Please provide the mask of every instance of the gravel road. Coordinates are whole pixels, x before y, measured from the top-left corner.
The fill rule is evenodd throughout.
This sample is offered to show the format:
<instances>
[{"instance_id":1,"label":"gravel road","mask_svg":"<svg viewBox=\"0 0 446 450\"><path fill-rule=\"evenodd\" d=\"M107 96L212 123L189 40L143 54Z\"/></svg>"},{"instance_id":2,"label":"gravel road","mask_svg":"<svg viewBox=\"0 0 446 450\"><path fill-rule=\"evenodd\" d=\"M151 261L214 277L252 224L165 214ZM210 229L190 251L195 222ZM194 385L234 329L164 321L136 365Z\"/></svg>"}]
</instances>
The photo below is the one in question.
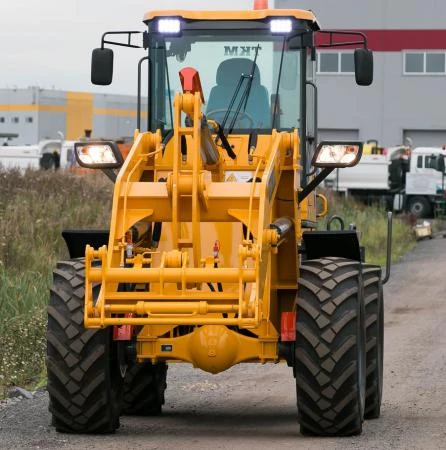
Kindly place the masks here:
<instances>
[{"instance_id":1,"label":"gravel road","mask_svg":"<svg viewBox=\"0 0 446 450\"><path fill-rule=\"evenodd\" d=\"M296 419L295 392L294 381L290 369L284 365L271 365L263 366L248 364L237 366L221 374L212 375L193 369L183 364L170 364L164 416L152 418L123 417L117 434L104 436L79 436L56 433L49 425L48 400L44 392L31 399L0 407L0 449L147 449L283 449L418 449L446 449L446 239L438 238L430 241L424 241L400 263L393 267L391 279L385 287L386 318L385 323L385 345L384 394L381 419L365 422L362 436L345 438L308 438L300 435Z\"/></svg>"}]
</instances>

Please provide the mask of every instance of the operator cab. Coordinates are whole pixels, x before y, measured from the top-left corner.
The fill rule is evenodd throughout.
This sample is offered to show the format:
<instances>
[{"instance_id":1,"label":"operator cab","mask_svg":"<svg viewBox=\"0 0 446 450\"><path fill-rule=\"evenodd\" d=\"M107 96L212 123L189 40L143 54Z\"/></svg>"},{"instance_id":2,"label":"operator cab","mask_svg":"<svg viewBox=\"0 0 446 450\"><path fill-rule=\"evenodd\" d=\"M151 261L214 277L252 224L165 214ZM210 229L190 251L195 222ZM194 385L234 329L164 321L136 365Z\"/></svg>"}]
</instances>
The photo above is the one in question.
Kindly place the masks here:
<instances>
[{"instance_id":1,"label":"operator cab","mask_svg":"<svg viewBox=\"0 0 446 450\"><path fill-rule=\"evenodd\" d=\"M233 20L236 16L232 12L219 13L219 20L209 20L210 11L202 12L178 11L175 18L172 11L161 11L148 14L145 19L149 29L147 41L150 58L150 90L149 95L152 114L148 128L151 132L161 128L163 135L173 128L172 114L174 93L182 90L178 74L183 68L192 67L199 72L204 98L204 110L207 117L220 123L224 121L225 132L245 132L254 130L270 134L272 129L288 130L300 127L300 108L304 65L301 60L307 58L307 52L304 44L319 27L312 14L307 11L270 11L248 11L246 19Z\"/></svg>"}]
</instances>

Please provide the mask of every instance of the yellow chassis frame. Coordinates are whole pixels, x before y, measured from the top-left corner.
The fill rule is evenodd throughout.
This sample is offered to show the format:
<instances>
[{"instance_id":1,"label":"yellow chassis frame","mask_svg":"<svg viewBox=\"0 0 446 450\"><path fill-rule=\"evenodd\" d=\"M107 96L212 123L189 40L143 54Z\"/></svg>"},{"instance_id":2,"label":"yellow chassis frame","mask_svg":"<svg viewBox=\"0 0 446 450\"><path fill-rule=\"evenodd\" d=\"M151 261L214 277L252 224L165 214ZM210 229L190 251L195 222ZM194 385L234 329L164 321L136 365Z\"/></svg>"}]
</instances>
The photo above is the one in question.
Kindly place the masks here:
<instances>
[{"instance_id":1,"label":"yellow chassis frame","mask_svg":"<svg viewBox=\"0 0 446 450\"><path fill-rule=\"evenodd\" d=\"M174 136L166 147L162 146L160 133L135 133L134 145L117 178L114 194L109 245L96 250L88 246L86 250L85 327L98 327L130 325L143 326L137 337L137 355L139 360L177 360L188 361L205 370L215 373L242 361L279 362L278 347L281 311L293 311L298 272L297 244L301 238L301 218L315 220L314 210L315 196L311 195L299 207L296 196L300 188L299 141L297 130L288 133L274 131L268 136L259 136L256 148L248 150L247 136L231 136L230 141L237 156L235 160L229 159L220 147L214 146L220 157L216 166L206 166L201 155L201 132L202 106L200 93L184 93L175 95ZM159 249L136 247L131 258L126 258L126 234L131 227L140 222L161 222L168 228ZM295 227L285 241L280 241L277 231L269 226L275 219L284 216L291 217ZM204 243L209 243L208 249L216 240L222 247L221 258L209 252L202 256ZM237 174L249 172L253 181L260 178L260 182L226 181L228 172L237 179ZM132 283L145 286L144 291L119 292L119 283ZM221 293L204 289L207 283L220 283L224 288ZM193 118L191 127L181 126L181 113ZM93 299L93 285L102 283L98 300ZM181 139L187 141L187 158L181 156ZM178 333L178 327L189 327L186 332ZM241 223L247 231L241 236Z\"/></svg>"}]
</instances>

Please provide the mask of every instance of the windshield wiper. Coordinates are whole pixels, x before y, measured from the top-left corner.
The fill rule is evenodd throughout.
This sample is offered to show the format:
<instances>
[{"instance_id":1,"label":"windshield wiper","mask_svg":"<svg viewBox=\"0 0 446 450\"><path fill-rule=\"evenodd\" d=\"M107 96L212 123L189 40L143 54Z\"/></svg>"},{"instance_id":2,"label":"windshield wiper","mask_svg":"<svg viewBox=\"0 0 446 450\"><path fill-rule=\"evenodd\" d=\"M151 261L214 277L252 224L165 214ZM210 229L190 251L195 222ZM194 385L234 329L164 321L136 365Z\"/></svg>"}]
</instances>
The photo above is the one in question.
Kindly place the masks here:
<instances>
[{"instance_id":1,"label":"windshield wiper","mask_svg":"<svg viewBox=\"0 0 446 450\"><path fill-rule=\"evenodd\" d=\"M171 122L170 125L172 129L173 127L173 122L174 124L173 117L172 103L171 92L170 79L169 74L169 70L167 56L167 52L166 43L164 40L164 47L163 45L164 51L164 60L166 75L167 85L169 100L169 106L170 118Z\"/></svg>"},{"instance_id":2,"label":"windshield wiper","mask_svg":"<svg viewBox=\"0 0 446 450\"><path fill-rule=\"evenodd\" d=\"M242 86L244 80L247 79L248 80L244 91L239 101L236 109L235 114L231 121L228 131L225 135L231 134L235 125L238 116L243 105L244 105L243 113L246 109L248 100L254 76L257 58L260 45L258 44L256 48L254 60L253 60L250 74L248 75L242 73L231 100L222 122L221 125L222 130L224 130L227 121L232 110L232 108L239 93Z\"/></svg>"}]
</instances>

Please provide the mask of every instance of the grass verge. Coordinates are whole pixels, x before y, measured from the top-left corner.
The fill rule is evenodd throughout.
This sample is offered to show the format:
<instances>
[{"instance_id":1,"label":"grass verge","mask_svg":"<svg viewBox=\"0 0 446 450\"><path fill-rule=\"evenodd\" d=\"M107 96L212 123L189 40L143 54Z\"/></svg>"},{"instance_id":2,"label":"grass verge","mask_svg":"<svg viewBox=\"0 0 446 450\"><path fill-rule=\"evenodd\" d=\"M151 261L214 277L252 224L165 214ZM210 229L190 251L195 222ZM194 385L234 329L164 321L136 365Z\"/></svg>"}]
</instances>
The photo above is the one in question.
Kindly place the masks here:
<instances>
[{"instance_id":1,"label":"grass verge","mask_svg":"<svg viewBox=\"0 0 446 450\"><path fill-rule=\"evenodd\" d=\"M24 172L0 170L0 343L0 394L11 385L18 385L28 387L39 385L44 369L46 346L46 309L52 270L57 260L67 258L68 254L61 236L62 229L75 227L82 228L93 227L104 228L108 227L112 184L101 174L89 174L83 177L61 172L57 173L34 171Z\"/></svg>"},{"instance_id":2,"label":"grass verge","mask_svg":"<svg viewBox=\"0 0 446 450\"><path fill-rule=\"evenodd\" d=\"M366 262L383 266L386 261L387 229L387 213L383 207L376 204L367 206L352 199L339 196L334 193L324 193L327 195L329 207L327 218L335 214L339 216L344 220L345 229L354 224L359 233L360 239L360 244L365 247ZM413 249L416 244L414 233L408 219L405 215L393 216L392 247L392 262L397 262L404 254ZM321 221L320 225L321 229L326 229L327 223L327 219ZM337 228L333 225L332 229Z\"/></svg>"}]
</instances>

